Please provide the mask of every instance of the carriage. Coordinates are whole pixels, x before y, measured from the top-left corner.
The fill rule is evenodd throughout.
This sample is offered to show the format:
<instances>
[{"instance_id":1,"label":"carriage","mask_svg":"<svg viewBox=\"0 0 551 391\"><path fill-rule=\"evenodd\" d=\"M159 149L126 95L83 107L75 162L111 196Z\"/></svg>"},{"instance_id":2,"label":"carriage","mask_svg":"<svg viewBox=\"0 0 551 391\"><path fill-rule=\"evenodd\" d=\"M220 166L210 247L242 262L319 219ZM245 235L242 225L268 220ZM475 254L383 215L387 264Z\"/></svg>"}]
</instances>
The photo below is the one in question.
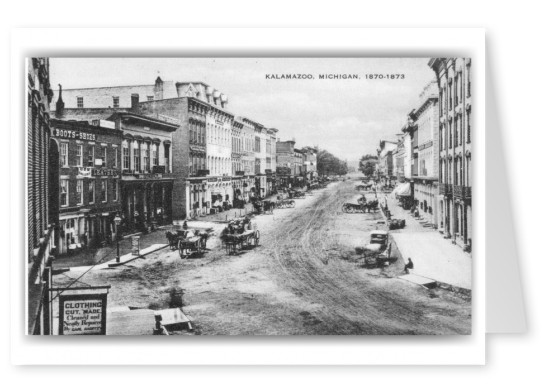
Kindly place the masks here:
<instances>
[{"instance_id":1,"label":"carriage","mask_svg":"<svg viewBox=\"0 0 551 391\"><path fill-rule=\"evenodd\" d=\"M208 233L197 230L183 229L175 232L167 231L166 235L170 249L173 250L178 249L181 258L185 258L194 255L201 257L206 251L206 245L208 237Z\"/></svg>"},{"instance_id":2,"label":"carriage","mask_svg":"<svg viewBox=\"0 0 551 391\"><path fill-rule=\"evenodd\" d=\"M302 191L294 190L290 190L289 193L289 198L297 199L301 198L305 198L307 194Z\"/></svg>"},{"instance_id":3,"label":"carriage","mask_svg":"<svg viewBox=\"0 0 551 391\"><path fill-rule=\"evenodd\" d=\"M277 200L275 203L275 207L279 209L286 208L294 208L295 206L295 201L291 199L285 199L281 200Z\"/></svg>"},{"instance_id":4,"label":"carriage","mask_svg":"<svg viewBox=\"0 0 551 391\"><path fill-rule=\"evenodd\" d=\"M360 184L355 187L355 190L360 191L367 191L371 189L372 187L372 185L370 184Z\"/></svg>"},{"instance_id":5,"label":"carriage","mask_svg":"<svg viewBox=\"0 0 551 391\"><path fill-rule=\"evenodd\" d=\"M353 203L347 203L343 204L342 209L343 213L365 213L369 212L374 211L377 209L378 205L378 200L373 200L371 201L365 202L361 202L357 204Z\"/></svg>"},{"instance_id":6,"label":"carriage","mask_svg":"<svg viewBox=\"0 0 551 391\"><path fill-rule=\"evenodd\" d=\"M221 239L225 246L226 252L229 255L237 254L241 250L247 248L253 248L259 245L260 235L260 231L258 230L250 224L250 220L246 219L238 219L230 222L226 228L222 232Z\"/></svg>"},{"instance_id":7,"label":"carriage","mask_svg":"<svg viewBox=\"0 0 551 391\"><path fill-rule=\"evenodd\" d=\"M367 204L365 203L356 204L354 203L344 203L342 207L342 211L345 213L367 213Z\"/></svg>"},{"instance_id":8,"label":"carriage","mask_svg":"<svg viewBox=\"0 0 551 391\"><path fill-rule=\"evenodd\" d=\"M375 230L370 233L369 238L369 243L363 250L364 260L366 267L375 267L379 266L383 263L388 262L391 254L391 248L389 242L389 235L387 231L381 230Z\"/></svg>"},{"instance_id":9,"label":"carriage","mask_svg":"<svg viewBox=\"0 0 551 391\"><path fill-rule=\"evenodd\" d=\"M389 230L403 229L405 227L406 223L404 219L390 219L388 222Z\"/></svg>"},{"instance_id":10,"label":"carriage","mask_svg":"<svg viewBox=\"0 0 551 391\"><path fill-rule=\"evenodd\" d=\"M257 214L273 214L273 211L276 207L274 202L268 200L260 201L261 200L253 202L253 206Z\"/></svg>"}]
</instances>

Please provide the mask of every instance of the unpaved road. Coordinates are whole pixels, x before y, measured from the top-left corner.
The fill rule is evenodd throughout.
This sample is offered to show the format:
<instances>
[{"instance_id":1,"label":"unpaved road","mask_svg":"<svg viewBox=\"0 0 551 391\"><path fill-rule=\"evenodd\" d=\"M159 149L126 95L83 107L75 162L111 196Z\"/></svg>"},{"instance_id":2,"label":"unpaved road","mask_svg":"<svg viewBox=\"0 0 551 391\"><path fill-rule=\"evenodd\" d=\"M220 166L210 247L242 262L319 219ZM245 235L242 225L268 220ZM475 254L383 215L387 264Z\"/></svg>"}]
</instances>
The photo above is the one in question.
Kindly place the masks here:
<instances>
[{"instance_id":1,"label":"unpaved road","mask_svg":"<svg viewBox=\"0 0 551 391\"><path fill-rule=\"evenodd\" d=\"M404 267L398 250L394 250L395 261L385 270L364 268L354 250L355 245L365 244L367 233L376 227L380 214L341 214L342 203L358 197L352 182L337 182L298 202L295 209L276 210L274 215L260 216L254 219L261 232L261 246L236 256L227 257L218 238L209 238L208 247L212 250L200 260L180 260L177 253L166 250L117 270L93 270L82 280L89 284L111 284L110 306L124 306L158 308L167 306L169 289L180 286L184 291L185 311L194 319L197 333L227 335L414 334L469 334L471 329L471 301L444 290L428 290L396 278ZM56 279L57 284L65 283L76 276L69 273Z\"/></svg>"}]
</instances>

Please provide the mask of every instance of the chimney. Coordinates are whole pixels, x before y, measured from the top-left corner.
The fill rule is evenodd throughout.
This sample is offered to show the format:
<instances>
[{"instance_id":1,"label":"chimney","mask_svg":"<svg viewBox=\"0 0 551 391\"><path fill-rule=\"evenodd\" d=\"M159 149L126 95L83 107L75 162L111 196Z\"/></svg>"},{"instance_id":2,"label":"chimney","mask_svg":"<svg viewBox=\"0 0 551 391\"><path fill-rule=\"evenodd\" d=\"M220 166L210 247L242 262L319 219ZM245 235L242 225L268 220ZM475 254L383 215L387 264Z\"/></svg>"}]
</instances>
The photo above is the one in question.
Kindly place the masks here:
<instances>
[{"instance_id":1,"label":"chimney","mask_svg":"<svg viewBox=\"0 0 551 391\"><path fill-rule=\"evenodd\" d=\"M163 98L164 83L162 79L159 77L157 77L156 81L155 79L154 94L154 99L157 100L162 100Z\"/></svg>"},{"instance_id":2,"label":"chimney","mask_svg":"<svg viewBox=\"0 0 551 391\"><path fill-rule=\"evenodd\" d=\"M60 118L63 116L64 108L64 102L62 98L62 85L60 84L58 84L59 88L59 92L58 99L56 103L56 118Z\"/></svg>"},{"instance_id":3,"label":"chimney","mask_svg":"<svg viewBox=\"0 0 551 391\"><path fill-rule=\"evenodd\" d=\"M139 101L139 94L131 94L131 107L132 111L138 111Z\"/></svg>"}]
</instances>

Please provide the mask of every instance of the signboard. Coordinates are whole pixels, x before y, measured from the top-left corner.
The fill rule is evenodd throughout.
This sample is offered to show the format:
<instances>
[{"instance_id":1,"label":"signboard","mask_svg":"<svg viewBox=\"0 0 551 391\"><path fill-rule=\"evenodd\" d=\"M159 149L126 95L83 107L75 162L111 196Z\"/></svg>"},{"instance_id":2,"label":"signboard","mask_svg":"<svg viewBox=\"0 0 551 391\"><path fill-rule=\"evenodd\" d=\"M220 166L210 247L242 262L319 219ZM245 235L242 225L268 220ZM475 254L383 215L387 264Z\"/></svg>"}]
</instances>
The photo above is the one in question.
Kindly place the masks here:
<instances>
[{"instance_id":1,"label":"signboard","mask_svg":"<svg viewBox=\"0 0 551 391\"><path fill-rule=\"evenodd\" d=\"M94 168L92 169L91 170L91 175L96 176L117 176L119 175L119 171L115 169L102 169Z\"/></svg>"},{"instance_id":2,"label":"signboard","mask_svg":"<svg viewBox=\"0 0 551 391\"><path fill-rule=\"evenodd\" d=\"M79 168L78 171L78 175L84 177L91 177L92 173L92 169L89 167L85 167L83 168Z\"/></svg>"},{"instance_id":3,"label":"signboard","mask_svg":"<svg viewBox=\"0 0 551 391\"><path fill-rule=\"evenodd\" d=\"M139 256L140 254L140 250L139 246L140 242L140 236L132 236L131 239L132 248L131 253L133 255Z\"/></svg>"},{"instance_id":4,"label":"signboard","mask_svg":"<svg viewBox=\"0 0 551 391\"><path fill-rule=\"evenodd\" d=\"M288 167L276 167L276 173L279 175L291 175L291 169Z\"/></svg>"},{"instance_id":5,"label":"signboard","mask_svg":"<svg viewBox=\"0 0 551 391\"><path fill-rule=\"evenodd\" d=\"M59 129L55 128L52 132L53 137L57 137L82 140L96 141L96 136L95 134L78 131L62 129Z\"/></svg>"},{"instance_id":6,"label":"signboard","mask_svg":"<svg viewBox=\"0 0 551 391\"><path fill-rule=\"evenodd\" d=\"M241 176L245 175L245 171L236 171L236 176Z\"/></svg>"},{"instance_id":7,"label":"signboard","mask_svg":"<svg viewBox=\"0 0 551 391\"><path fill-rule=\"evenodd\" d=\"M98 294L61 295L59 299L59 335L106 335L106 327L107 293L101 293Z\"/></svg>"},{"instance_id":8,"label":"signboard","mask_svg":"<svg viewBox=\"0 0 551 391\"><path fill-rule=\"evenodd\" d=\"M165 172L165 166L157 165L155 166L153 166L152 171L153 174L164 174Z\"/></svg>"}]
</instances>

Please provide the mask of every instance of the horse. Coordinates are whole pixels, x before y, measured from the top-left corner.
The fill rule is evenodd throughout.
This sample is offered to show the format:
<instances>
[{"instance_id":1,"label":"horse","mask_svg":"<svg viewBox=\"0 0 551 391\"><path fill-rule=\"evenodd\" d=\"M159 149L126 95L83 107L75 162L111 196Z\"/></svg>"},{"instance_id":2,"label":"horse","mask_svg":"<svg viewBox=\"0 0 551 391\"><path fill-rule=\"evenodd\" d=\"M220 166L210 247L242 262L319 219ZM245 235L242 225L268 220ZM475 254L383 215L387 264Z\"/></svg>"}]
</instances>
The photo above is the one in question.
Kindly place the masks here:
<instances>
[{"instance_id":1,"label":"horse","mask_svg":"<svg viewBox=\"0 0 551 391\"><path fill-rule=\"evenodd\" d=\"M175 250L177 248L178 242L178 234L175 232L171 231L167 231L165 235L168 241L169 247L171 250Z\"/></svg>"},{"instance_id":2,"label":"horse","mask_svg":"<svg viewBox=\"0 0 551 391\"><path fill-rule=\"evenodd\" d=\"M373 210L374 211L376 211L378 207L378 200L373 200L368 202L367 201L366 207L367 205L367 211L370 212Z\"/></svg>"},{"instance_id":3,"label":"horse","mask_svg":"<svg viewBox=\"0 0 551 391\"><path fill-rule=\"evenodd\" d=\"M264 211L267 213L273 213L273 211L275 208L275 202L267 200L265 201L264 202Z\"/></svg>"}]
</instances>

